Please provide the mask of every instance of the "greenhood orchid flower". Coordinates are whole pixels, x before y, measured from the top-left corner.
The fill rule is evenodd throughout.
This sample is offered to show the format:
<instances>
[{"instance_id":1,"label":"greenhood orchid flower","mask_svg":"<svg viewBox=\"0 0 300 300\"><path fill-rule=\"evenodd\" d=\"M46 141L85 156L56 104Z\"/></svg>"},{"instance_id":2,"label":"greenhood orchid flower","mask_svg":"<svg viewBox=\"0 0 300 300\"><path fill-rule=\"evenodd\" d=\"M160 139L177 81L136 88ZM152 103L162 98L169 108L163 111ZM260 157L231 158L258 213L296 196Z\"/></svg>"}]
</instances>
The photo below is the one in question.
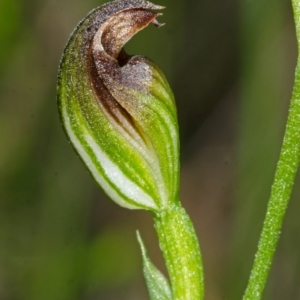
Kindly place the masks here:
<instances>
[{"instance_id":1,"label":"greenhood orchid flower","mask_svg":"<svg viewBox=\"0 0 300 300\"><path fill-rule=\"evenodd\" d=\"M123 46L131 37L151 23L160 26L155 18L161 14L153 12L164 8L146 1L138 0L110 2L92 11L78 26L73 33L67 45L60 65L58 89L58 100L61 119L65 130L72 144L94 178L110 198L121 206L133 209L141 208L156 211L166 208L178 199L179 147L176 109L172 92L164 75L157 65L147 58L139 55L129 56L124 50Z\"/></svg>"}]
</instances>

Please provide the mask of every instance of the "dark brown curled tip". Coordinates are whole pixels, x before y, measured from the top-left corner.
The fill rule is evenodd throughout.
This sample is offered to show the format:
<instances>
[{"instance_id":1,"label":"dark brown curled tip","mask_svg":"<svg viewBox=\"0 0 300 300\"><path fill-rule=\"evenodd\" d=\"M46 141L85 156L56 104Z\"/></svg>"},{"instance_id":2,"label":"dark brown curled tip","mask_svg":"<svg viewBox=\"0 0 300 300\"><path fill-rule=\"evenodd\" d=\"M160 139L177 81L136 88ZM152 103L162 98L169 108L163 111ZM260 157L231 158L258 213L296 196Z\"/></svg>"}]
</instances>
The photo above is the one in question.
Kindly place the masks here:
<instances>
[{"instance_id":1,"label":"dark brown curled tip","mask_svg":"<svg viewBox=\"0 0 300 300\"><path fill-rule=\"evenodd\" d=\"M130 84L122 74L120 67L127 63L130 58L122 48L131 37L151 23L157 25L159 24L156 18L159 14L151 11L155 9L161 9L161 7L142 1L126 1L128 8L124 8L124 1L113 2L120 5L120 10L116 12L112 7L113 12L106 20L102 22L97 31L94 35L91 46L91 53L99 76L105 83L105 85L113 87L112 81L116 81L123 84Z\"/></svg>"},{"instance_id":2,"label":"dark brown curled tip","mask_svg":"<svg viewBox=\"0 0 300 300\"><path fill-rule=\"evenodd\" d=\"M108 3L93 13L93 24L86 29L86 41L84 50L90 76L91 85L97 98L108 112L117 122L122 124L124 118L135 127L131 116L121 94L123 87L125 87L140 91L147 92L151 75L149 71L147 59L140 56L131 56L126 53L123 47L130 38L151 23L158 27L162 25L155 18L161 14L152 11L164 8L145 1L130 0L132 1L117 1ZM137 128L134 129L139 132Z\"/></svg>"},{"instance_id":3,"label":"dark brown curled tip","mask_svg":"<svg viewBox=\"0 0 300 300\"><path fill-rule=\"evenodd\" d=\"M117 14L108 19L99 29L95 35L93 41L93 48L94 54L96 54L103 50L112 58L117 59L120 52L123 47L126 43L131 37L150 23L154 21L157 15L152 12L144 10L136 10L131 9L131 10L124 11Z\"/></svg>"}]
</instances>

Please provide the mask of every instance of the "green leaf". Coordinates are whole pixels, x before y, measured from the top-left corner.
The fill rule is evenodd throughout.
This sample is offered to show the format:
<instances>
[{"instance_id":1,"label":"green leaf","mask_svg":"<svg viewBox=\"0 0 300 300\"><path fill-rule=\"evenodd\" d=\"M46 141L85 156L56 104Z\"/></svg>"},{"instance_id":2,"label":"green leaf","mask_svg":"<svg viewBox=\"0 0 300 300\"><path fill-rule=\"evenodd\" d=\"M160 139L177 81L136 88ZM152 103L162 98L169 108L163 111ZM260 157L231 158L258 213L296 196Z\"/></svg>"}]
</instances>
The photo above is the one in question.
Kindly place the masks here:
<instances>
[{"instance_id":1,"label":"green leaf","mask_svg":"<svg viewBox=\"0 0 300 300\"><path fill-rule=\"evenodd\" d=\"M150 300L171 300L173 299L171 289L167 280L164 276L153 264L148 257L146 252L146 248L145 247L138 231L137 232L137 238L141 248L143 260L143 271L148 290L150 298Z\"/></svg>"}]
</instances>

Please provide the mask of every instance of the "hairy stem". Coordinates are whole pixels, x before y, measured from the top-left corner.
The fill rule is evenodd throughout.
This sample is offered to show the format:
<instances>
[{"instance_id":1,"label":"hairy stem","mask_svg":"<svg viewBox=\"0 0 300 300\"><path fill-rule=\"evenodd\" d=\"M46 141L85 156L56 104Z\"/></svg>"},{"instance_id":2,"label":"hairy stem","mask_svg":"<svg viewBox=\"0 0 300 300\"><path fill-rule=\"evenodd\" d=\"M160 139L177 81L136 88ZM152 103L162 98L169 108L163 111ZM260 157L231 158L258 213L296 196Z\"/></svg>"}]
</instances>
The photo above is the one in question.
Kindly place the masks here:
<instances>
[{"instance_id":1,"label":"hairy stem","mask_svg":"<svg viewBox=\"0 0 300 300\"><path fill-rule=\"evenodd\" d=\"M283 220L289 201L297 170L299 166L300 158L300 58L298 54L297 65L295 75L295 80L291 102L289 112L284 139L276 171L266 215L255 258L247 288L244 295L243 299L252 300L261 299L270 269L277 244L279 238ZM298 53L300 42L300 0L292 0L298 45Z\"/></svg>"},{"instance_id":2,"label":"hairy stem","mask_svg":"<svg viewBox=\"0 0 300 300\"><path fill-rule=\"evenodd\" d=\"M189 217L183 208L177 205L174 205L169 209L156 214L154 217L155 225L159 239L160 246L164 256L171 282L173 295L173 300L199 300L203 299L204 291L204 281L202 261L197 237L192 223Z\"/></svg>"}]
</instances>

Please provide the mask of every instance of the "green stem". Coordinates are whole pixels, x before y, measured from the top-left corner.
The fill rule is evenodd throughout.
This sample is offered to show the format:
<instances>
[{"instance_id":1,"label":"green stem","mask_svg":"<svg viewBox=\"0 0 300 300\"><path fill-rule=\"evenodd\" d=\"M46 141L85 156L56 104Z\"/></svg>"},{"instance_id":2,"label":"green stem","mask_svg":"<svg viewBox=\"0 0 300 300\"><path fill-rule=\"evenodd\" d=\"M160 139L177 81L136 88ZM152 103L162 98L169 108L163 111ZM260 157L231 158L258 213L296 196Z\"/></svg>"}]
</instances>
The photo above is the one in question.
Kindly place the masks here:
<instances>
[{"instance_id":1,"label":"green stem","mask_svg":"<svg viewBox=\"0 0 300 300\"><path fill-rule=\"evenodd\" d=\"M174 300L199 300L203 299L204 291L204 281L202 261L197 237L192 223L189 217L183 208L177 205L176 205L165 211L158 213L154 216L155 226L158 235L160 247L163 253L170 278L172 287L173 297Z\"/></svg>"},{"instance_id":2,"label":"green stem","mask_svg":"<svg viewBox=\"0 0 300 300\"><path fill-rule=\"evenodd\" d=\"M255 258L247 288L244 295L243 299L252 300L261 299L262 295L270 269L277 244L279 238L283 220L290 197L296 174L300 160L300 56L298 54L298 58L295 76L295 82L289 112L284 139L276 171L266 215ZM300 0L292 0L298 45L298 52L300 43Z\"/></svg>"}]
</instances>

